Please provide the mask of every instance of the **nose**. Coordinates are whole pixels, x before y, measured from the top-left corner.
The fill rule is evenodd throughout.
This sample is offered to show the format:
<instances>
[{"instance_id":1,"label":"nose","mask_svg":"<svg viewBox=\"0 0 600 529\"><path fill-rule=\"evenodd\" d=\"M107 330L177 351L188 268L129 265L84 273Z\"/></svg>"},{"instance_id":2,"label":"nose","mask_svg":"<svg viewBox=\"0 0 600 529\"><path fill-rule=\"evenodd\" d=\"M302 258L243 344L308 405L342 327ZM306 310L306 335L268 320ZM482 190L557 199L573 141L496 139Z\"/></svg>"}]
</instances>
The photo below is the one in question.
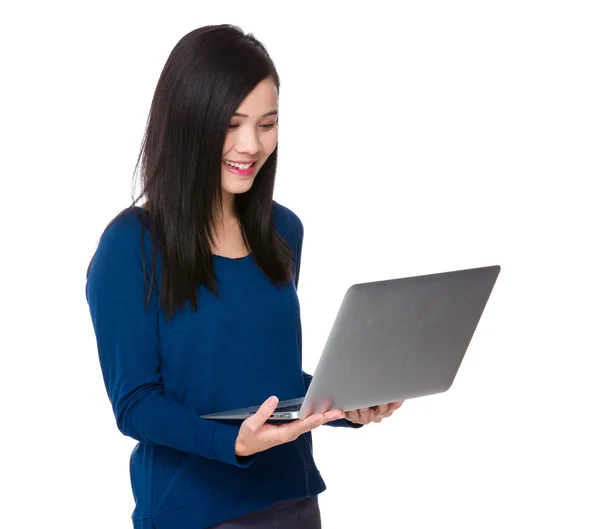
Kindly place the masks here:
<instances>
[{"instance_id":1,"label":"nose","mask_svg":"<svg viewBox=\"0 0 600 529\"><path fill-rule=\"evenodd\" d=\"M254 156L261 151L261 145L259 140L257 131L253 130L249 127L245 127L244 130L240 130L237 139L236 146L236 150L241 153L245 153L251 156Z\"/></svg>"}]
</instances>

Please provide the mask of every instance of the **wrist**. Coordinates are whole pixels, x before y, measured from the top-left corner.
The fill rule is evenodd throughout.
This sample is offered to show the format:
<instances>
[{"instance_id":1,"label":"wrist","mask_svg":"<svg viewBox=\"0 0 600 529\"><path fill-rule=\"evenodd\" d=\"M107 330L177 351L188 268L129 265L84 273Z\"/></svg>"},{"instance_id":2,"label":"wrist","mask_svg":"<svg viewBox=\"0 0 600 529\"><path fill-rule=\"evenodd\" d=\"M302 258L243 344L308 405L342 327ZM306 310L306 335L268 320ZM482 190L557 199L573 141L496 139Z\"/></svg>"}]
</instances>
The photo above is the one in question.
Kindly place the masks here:
<instances>
[{"instance_id":1,"label":"wrist","mask_svg":"<svg viewBox=\"0 0 600 529\"><path fill-rule=\"evenodd\" d=\"M249 457L247 456L253 455L252 454L245 445L238 440L236 440L234 447L234 452L237 457Z\"/></svg>"}]
</instances>

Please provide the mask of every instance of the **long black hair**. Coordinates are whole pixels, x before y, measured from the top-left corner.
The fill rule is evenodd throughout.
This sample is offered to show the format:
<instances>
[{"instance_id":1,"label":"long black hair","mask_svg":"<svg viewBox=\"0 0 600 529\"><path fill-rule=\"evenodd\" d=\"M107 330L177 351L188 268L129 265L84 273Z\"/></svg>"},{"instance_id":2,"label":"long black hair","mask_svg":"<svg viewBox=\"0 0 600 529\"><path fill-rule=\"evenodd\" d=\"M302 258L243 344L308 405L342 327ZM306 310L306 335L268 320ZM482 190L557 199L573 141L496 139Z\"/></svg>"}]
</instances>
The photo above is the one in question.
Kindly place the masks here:
<instances>
[{"instance_id":1,"label":"long black hair","mask_svg":"<svg viewBox=\"0 0 600 529\"><path fill-rule=\"evenodd\" d=\"M152 260L146 303L148 307L154 285L157 249L162 252L162 275L160 301L169 319L188 299L194 312L198 308L197 287L204 285L217 296L218 291L211 250L217 214L222 208L221 170L223 146L231 117L245 98L260 81L271 79L279 91L280 81L275 67L265 47L251 34L245 34L239 27L225 24L201 27L186 34L175 46L164 65L153 97L143 140L134 173L140 168L141 192L131 205L113 220L105 230L123 214L133 208L142 221L141 245L143 255L144 228L149 230L152 242ZM271 216L277 160L277 146L259 171L249 192L234 195L234 208L239 220L244 241L251 251L251 257L274 284L284 284L292 278L292 251L285 241L274 229ZM147 200L144 209L133 207L144 195ZM148 277L143 260L144 278Z\"/></svg>"}]
</instances>

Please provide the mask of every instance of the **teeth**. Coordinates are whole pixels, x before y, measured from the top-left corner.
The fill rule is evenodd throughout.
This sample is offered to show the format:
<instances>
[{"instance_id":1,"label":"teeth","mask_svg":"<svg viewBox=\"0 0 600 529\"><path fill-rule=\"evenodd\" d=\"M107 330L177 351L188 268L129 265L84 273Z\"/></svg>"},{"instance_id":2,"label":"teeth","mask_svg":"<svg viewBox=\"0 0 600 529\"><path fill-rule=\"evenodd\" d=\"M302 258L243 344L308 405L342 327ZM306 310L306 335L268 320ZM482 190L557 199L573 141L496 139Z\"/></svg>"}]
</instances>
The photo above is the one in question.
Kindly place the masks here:
<instances>
[{"instance_id":1,"label":"teeth","mask_svg":"<svg viewBox=\"0 0 600 529\"><path fill-rule=\"evenodd\" d=\"M249 169L253 164L254 163L244 164L234 163L227 160L225 160L225 164L242 170Z\"/></svg>"}]
</instances>

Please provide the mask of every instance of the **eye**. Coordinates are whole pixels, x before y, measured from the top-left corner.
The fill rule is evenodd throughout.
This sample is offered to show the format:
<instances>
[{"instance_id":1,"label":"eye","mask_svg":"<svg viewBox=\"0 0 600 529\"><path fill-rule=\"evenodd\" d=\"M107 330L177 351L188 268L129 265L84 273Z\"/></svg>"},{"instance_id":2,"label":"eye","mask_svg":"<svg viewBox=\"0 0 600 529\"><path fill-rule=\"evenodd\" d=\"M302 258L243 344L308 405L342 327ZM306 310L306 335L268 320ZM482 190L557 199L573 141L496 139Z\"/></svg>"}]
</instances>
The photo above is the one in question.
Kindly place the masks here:
<instances>
[{"instance_id":1,"label":"eye","mask_svg":"<svg viewBox=\"0 0 600 529\"><path fill-rule=\"evenodd\" d=\"M229 124L228 128L230 129L234 129L239 127L239 125L237 124Z\"/></svg>"},{"instance_id":2,"label":"eye","mask_svg":"<svg viewBox=\"0 0 600 529\"><path fill-rule=\"evenodd\" d=\"M275 124L264 124L259 126L266 130L270 130L274 128L277 125Z\"/></svg>"}]
</instances>

